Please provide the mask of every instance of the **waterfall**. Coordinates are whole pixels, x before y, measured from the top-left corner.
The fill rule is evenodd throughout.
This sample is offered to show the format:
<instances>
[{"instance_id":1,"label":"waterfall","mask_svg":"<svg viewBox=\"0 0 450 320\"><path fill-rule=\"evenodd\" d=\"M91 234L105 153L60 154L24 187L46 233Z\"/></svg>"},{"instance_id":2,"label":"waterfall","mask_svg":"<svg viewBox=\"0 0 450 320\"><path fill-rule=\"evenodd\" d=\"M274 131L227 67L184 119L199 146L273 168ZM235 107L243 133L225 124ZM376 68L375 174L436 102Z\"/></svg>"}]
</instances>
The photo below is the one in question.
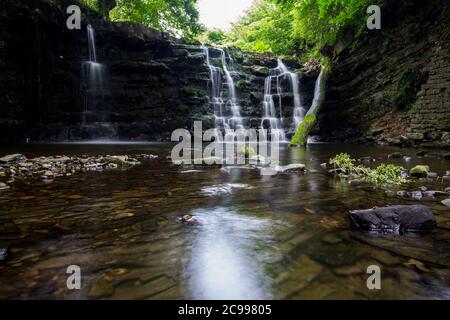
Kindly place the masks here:
<instances>
[{"instance_id":1,"label":"waterfall","mask_svg":"<svg viewBox=\"0 0 450 320\"><path fill-rule=\"evenodd\" d=\"M307 115L312 114L316 114L323 101L324 97L324 92L325 90L322 85L322 82L325 75L324 69L323 67L315 83L314 95L312 103L307 113Z\"/></svg>"},{"instance_id":2,"label":"waterfall","mask_svg":"<svg viewBox=\"0 0 450 320\"><path fill-rule=\"evenodd\" d=\"M220 53L221 68L214 66L211 60L208 47L202 46L203 51L206 58L206 62L210 71L210 80L211 86L210 97L211 103L214 109L215 126L216 130L224 131L226 139L234 138L233 130L244 129L243 120L241 116L240 109L237 99L235 84L229 69L229 64L233 69L233 61L230 55L225 53L224 49L217 49ZM228 89L228 94L224 98L224 87ZM224 83L222 80L222 69L225 76ZM227 59L230 61L228 66Z\"/></svg>"},{"instance_id":3,"label":"waterfall","mask_svg":"<svg viewBox=\"0 0 450 320\"><path fill-rule=\"evenodd\" d=\"M89 60L84 62L82 66L82 76L84 87L85 94L84 97L84 109L82 121L84 125L86 122L86 117L89 112L93 112L93 109L97 103L99 103L98 99L103 97L103 65L97 62L97 58L95 40L95 30L91 25L87 25L87 35L89 54ZM96 117L101 117L101 115L97 114Z\"/></svg>"},{"instance_id":4,"label":"waterfall","mask_svg":"<svg viewBox=\"0 0 450 320\"><path fill-rule=\"evenodd\" d=\"M286 135L283 123L284 123L282 97L283 91L281 85L281 79L287 78L289 80L292 92L294 108L293 111L293 123L292 125L295 129L303 119L305 111L301 104L301 97L299 91L299 83L298 76L294 73L289 71L280 58L276 68L270 69L269 75L265 80L263 108L263 117L261 123L261 128L269 127L272 132L278 134L281 141L286 141ZM278 112L276 111L276 107L274 99L275 95L278 99ZM275 89L276 93L274 95L272 86L274 78L276 83Z\"/></svg>"}]
</instances>

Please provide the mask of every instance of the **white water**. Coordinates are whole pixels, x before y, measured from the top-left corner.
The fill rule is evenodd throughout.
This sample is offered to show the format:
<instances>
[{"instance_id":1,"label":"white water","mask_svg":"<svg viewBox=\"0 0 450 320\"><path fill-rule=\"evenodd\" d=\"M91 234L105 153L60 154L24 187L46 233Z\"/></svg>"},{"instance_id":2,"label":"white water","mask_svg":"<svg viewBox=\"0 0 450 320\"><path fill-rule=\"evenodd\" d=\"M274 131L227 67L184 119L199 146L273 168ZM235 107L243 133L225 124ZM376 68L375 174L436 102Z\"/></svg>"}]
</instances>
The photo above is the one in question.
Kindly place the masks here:
<instances>
[{"instance_id":1,"label":"white water","mask_svg":"<svg viewBox=\"0 0 450 320\"><path fill-rule=\"evenodd\" d=\"M86 115L92 108L93 101L103 94L103 71L104 66L97 62L97 57L95 39L95 30L91 25L87 25L87 35L89 54L89 60L84 62L83 61L82 70L83 74L82 75L86 86L85 90L86 92L84 106L84 111L82 121L84 125L86 122Z\"/></svg>"},{"instance_id":2,"label":"white water","mask_svg":"<svg viewBox=\"0 0 450 320\"><path fill-rule=\"evenodd\" d=\"M225 134L225 140L234 139L233 130L244 129L243 120L240 111L240 107L237 101L236 88L227 62L227 57L228 59L232 69L233 65L233 61L230 55L226 56L225 50L219 49L220 53L221 68L214 66L211 62L208 47L202 46L210 72L211 91L210 93L211 103L214 109L215 127L217 131L223 131ZM224 98L224 87L228 88L228 94ZM224 82L222 79L222 69L225 77Z\"/></svg>"},{"instance_id":3,"label":"white water","mask_svg":"<svg viewBox=\"0 0 450 320\"><path fill-rule=\"evenodd\" d=\"M293 126L295 127L303 120L304 114L304 110L301 104L301 99L299 91L299 85L298 76L294 73L290 72L281 59L278 59L278 66L275 68L270 70L269 75L265 80L264 98L263 105L263 117L261 123L262 128L267 127L271 129L272 134L277 134L281 141L286 141L286 134L283 125L284 120L283 115L283 110L282 97L283 91L280 83L282 78L287 77L290 81L293 97L294 108L293 113ZM277 96L278 106L278 112L276 109L276 105L274 100L274 96ZM271 88L275 79L275 88Z\"/></svg>"},{"instance_id":4,"label":"white water","mask_svg":"<svg viewBox=\"0 0 450 320\"><path fill-rule=\"evenodd\" d=\"M317 111L317 109L320 105L319 101L322 98L321 89L322 80L324 75L324 72L323 67L317 79L315 84L314 95L312 103L307 113L307 115L311 114L315 114Z\"/></svg>"}]
</instances>

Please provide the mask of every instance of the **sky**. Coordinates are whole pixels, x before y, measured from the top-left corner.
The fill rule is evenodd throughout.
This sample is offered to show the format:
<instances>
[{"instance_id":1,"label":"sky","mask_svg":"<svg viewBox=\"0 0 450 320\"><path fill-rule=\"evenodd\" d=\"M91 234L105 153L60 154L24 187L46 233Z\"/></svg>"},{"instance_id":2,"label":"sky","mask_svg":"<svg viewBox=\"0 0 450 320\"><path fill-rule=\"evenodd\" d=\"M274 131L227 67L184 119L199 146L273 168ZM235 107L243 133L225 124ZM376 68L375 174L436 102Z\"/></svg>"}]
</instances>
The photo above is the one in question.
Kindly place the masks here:
<instances>
[{"instance_id":1,"label":"sky","mask_svg":"<svg viewBox=\"0 0 450 320\"><path fill-rule=\"evenodd\" d=\"M237 21L238 17L243 15L246 9L250 7L253 1L253 0L198 0L198 6L200 14L200 20L208 29L217 28L228 30L231 25L231 23Z\"/></svg>"}]
</instances>

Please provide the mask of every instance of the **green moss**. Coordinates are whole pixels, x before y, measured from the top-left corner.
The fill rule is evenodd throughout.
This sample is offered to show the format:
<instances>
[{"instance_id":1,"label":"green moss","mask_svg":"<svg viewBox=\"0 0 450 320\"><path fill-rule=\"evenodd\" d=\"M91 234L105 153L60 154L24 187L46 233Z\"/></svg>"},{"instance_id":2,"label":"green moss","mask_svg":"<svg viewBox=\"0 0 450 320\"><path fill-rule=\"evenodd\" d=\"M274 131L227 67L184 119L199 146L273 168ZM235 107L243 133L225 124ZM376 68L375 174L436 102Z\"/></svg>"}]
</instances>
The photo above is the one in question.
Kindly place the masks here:
<instances>
[{"instance_id":1,"label":"green moss","mask_svg":"<svg viewBox=\"0 0 450 320\"><path fill-rule=\"evenodd\" d=\"M416 177L427 177L429 170L429 166L425 165L418 165L414 167L410 170L410 175Z\"/></svg>"},{"instance_id":2,"label":"green moss","mask_svg":"<svg viewBox=\"0 0 450 320\"><path fill-rule=\"evenodd\" d=\"M307 143L308 136L310 132L313 128L316 122L316 117L314 114L310 114L305 116L303 120L298 127L295 134L294 135L291 140L291 145L306 145Z\"/></svg>"},{"instance_id":3,"label":"green moss","mask_svg":"<svg viewBox=\"0 0 450 320\"><path fill-rule=\"evenodd\" d=\"M450 160L450 152L446 152L448 153L444 153L443 158L447 160Z\"/></svg>"},{"instance_id":4,"label":"green moss","mask_svg":"<svg viewBox=\"0 0 450 320\"><path fill-rule=\"evenodd\" d=\"M404 109L412 104L416 98L416 94L420 87L422 76L419 67L416 67L405 69L401 71L399 80L395 91L392 97L392 102L397 108Z\"/></svg>"},{"instance_id":5,"label":"green moss","mask_svg":"<svg viewBox=\"0 0 450 320\"><path fill-rule=\"evenodd\" d=\"M255 150L251 147L249 145L245 145L240 149L238 153L242 156L246 158L250 158L252 157L257 156L257 154Z\"/></svg>"},{"instance_id":6,"label":"green moss","mask_svg":"<svg viewBox=\"0 0 450 320\"><path fill-rule=\"evenodd\" d=\"M246 80L240 80L236 82L235 87L239 89L240 89L244 87L245 87L246 83Z\"/></svg>"}]
</instances>

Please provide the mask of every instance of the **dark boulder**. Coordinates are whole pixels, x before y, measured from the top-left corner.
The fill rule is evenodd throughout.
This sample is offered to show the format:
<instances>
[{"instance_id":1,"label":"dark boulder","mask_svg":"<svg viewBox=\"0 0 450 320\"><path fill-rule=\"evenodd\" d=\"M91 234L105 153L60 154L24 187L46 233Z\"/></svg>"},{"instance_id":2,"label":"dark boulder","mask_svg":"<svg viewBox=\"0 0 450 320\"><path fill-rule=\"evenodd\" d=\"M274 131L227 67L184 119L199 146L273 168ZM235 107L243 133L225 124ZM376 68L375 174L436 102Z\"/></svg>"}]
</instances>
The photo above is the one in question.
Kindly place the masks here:
<instances>
[{"instance_id":1,"label":"dark boulder","mask_svg":"<svg viewBox=\"0 0 450 320\"><path fill-rule=\"evenodd\" d=\"M353 226L359 229L386 232L416 232L429 231L436 227L436 221L433 213L431 209L422 205L398 205L386 207L361 210L349 211L349 217Z\"/></svg>"}]
</instances>

